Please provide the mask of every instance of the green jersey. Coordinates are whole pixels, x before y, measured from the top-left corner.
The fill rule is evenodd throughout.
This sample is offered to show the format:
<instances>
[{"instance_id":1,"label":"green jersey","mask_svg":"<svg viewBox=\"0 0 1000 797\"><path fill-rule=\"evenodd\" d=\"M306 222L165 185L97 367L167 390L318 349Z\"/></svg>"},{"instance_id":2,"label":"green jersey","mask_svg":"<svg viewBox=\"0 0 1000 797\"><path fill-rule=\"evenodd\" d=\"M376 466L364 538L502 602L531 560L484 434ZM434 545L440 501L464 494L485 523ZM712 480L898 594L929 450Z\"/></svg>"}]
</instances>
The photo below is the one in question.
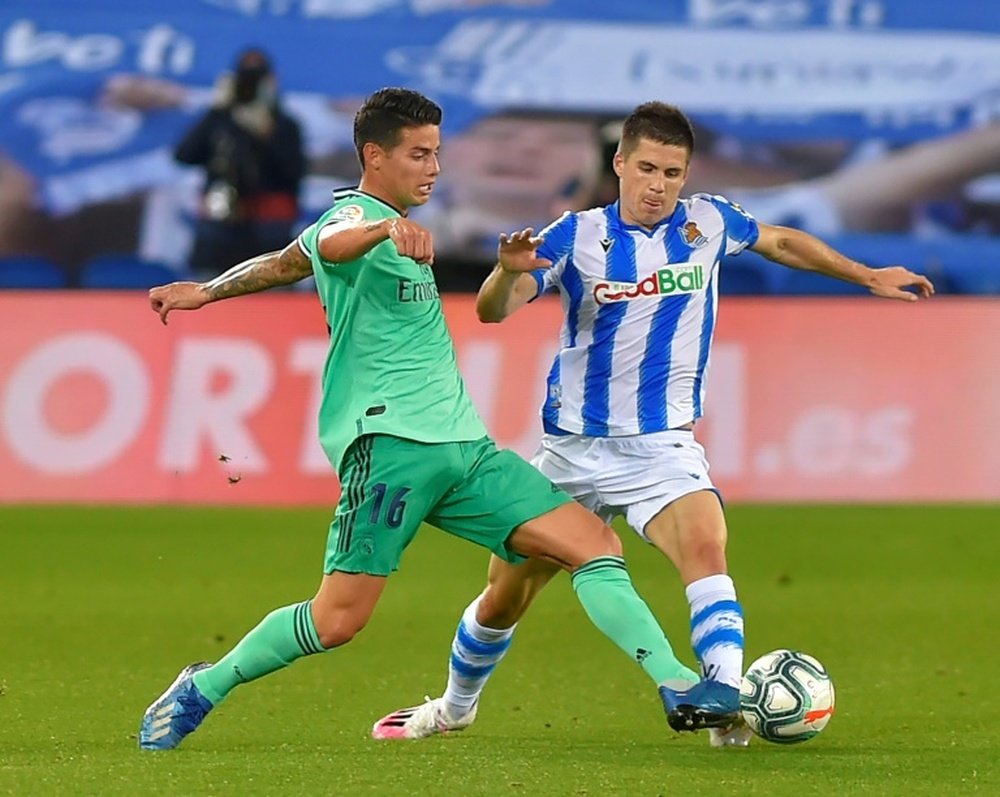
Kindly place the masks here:
<instances>
[{"instance_id":1,"label":"green jersey","mask_svg":"<svg viewBox=\"0 0 1000 797\"><path fill-rule=\"evenodd\" d=\"M457 366L455 349L444 319L432 268L400 255L391 240L386 239L352 262L328 263L319 254L317 240L320 230L329 224L370 222L400 216L396 208L356 189L336 193L333 206L299 236L299 245L311 259L317 288L330 331L330 345L323 372L319 427L320 443L337 471L346 449L360 435L379 433L426 443L473 441L488 434L470 399Z\"/></svg>"}]
</instances>

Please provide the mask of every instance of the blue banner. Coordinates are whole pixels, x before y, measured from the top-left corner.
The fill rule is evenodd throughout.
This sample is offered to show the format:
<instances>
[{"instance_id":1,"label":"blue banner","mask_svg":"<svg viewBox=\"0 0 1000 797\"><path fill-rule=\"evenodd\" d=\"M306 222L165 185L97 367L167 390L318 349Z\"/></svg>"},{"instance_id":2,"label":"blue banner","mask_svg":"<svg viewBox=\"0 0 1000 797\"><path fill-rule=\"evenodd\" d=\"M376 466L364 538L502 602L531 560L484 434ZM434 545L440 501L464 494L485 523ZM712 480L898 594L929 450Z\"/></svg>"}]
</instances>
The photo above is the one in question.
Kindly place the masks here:
<instances>
[{"instance_id":1,"label":"blue banner","mask_svg":"<svg viewBox=\"0 0 1000 797\"><path fill-rule=\"evenodd\" d=\"M352 153L350 118L360 98L383 85L405 85L423 91L444 105L446 135L456 135L481 118L506 112L581 115L609 120L652 98L679 104L715 141L738 137L742 146L847 142L854 149L874 139L891 148L992 123L1000 116L1000 3L962 0L945 3L909 0L360 0L26 0L0 5L0 152L34 180L37 202L52 215L70 214L88 205L170 184L179 173L170 152L182 133L210 103L213 83L245 46L258 44L272 54L285 103L301 120L313 162Z\"/></svg>"}]
</instances>

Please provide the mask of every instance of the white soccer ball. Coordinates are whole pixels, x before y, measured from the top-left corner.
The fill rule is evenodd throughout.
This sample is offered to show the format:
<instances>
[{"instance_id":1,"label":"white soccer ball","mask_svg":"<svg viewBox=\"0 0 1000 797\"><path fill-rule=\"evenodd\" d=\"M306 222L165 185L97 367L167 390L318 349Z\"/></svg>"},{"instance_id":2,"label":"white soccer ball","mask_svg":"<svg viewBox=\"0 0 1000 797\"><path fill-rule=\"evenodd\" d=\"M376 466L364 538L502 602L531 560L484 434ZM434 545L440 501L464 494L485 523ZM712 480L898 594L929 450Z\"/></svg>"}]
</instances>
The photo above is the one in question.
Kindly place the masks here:
<instances>
[{"instance_id":1,"label":"white soccer ball","mask_svg":"<svg viewBox=\"0 0 1000 797\"><path fill-rule=\"evenodd\" d=\"M835 708L835 694L833 682L823 665L815 658L802 652L780 649L765 654L751 664L742 680L740 692L741 711L746 722L756 735L768 741L785 744L799 743L811 739L826 727Z\"/></svg>"}]
</instances>

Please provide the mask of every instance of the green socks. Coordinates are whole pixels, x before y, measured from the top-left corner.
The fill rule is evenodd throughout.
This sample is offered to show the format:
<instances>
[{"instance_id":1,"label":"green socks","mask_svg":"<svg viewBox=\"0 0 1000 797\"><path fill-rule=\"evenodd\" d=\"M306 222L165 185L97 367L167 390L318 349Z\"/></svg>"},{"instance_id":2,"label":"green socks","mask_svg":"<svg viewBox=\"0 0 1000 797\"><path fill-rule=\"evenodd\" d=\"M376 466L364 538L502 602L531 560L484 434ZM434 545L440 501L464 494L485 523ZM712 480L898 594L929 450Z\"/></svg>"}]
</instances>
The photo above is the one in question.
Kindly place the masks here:
<instances>
[{"instance_id":1,"label":"green socks","mask_svg":"<svg viewBox=\"0 0 1000 797\"><path fill-rule=\"evenodd\" d=\"M196 673L193 677L194 685L215 706L237 685L252 681L286 666L301 656L323 652L312 618L310 601L276 609L270 613L227 654L211 667Z\"/></svg>"},{"instance_id":2,"label":"green socks","mask_svg":"<svg viewBox=\"0 0 1000 797\"><path fill-rule=\"evenodd\" d=\"M667 681L697 682L700 677L676 658L668 641L648 607L635 591L622 558L613 556L603 556L591 560L572 573L572 584L578 598L593 624L626 653L635 659L657 685Z\"/></svg>"},{"instance_id":3,"label":"green socks","mask_svg":"<svg viewBox=\"0 0 1000 797\"><path fill-rule=\"evenodd\" d=\"M666 681L698 682L698 676L678 660L653 615L634 589L621 557L603 556L592 560L572 573L572 583L578 598L594 625L637 662L657 685ZM282 668L302 656L323 652L312 618L311 600L272 611L216 664L193 675L195 686L215 706L239 684L249 682Z\"/></svg>"}]
</instances>

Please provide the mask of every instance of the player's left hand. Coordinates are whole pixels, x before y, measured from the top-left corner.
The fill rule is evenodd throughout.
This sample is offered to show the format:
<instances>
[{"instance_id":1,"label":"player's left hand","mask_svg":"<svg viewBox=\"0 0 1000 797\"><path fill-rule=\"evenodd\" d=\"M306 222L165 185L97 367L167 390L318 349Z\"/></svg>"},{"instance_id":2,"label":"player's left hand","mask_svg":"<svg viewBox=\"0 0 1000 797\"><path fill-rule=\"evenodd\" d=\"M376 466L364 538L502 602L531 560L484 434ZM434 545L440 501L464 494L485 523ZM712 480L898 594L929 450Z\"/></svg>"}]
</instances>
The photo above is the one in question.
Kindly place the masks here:
<instances>
[{"instance_id":1,"label":"player's left hand","mask_svg":"<svg viewBox=\"0 0 1000 797\"><path fill-rule=\"evenodd\" d=\"M545 238L533 235L533 228L528 227L518 232L507 234L500 234L498 249L498 263L503 270L512 273L519 273L528 272L541 268L549 268L552 264L550 260L536 257L536 251Z\"/></svg>"},{"instance_id":2,"label":"player's left hand","mask_svg":"<svg viewBox=\"0 0 1000 797\"><path fill-rule=\"evenodd\" d=\"M900 266L889 267L874 269L874 277L868 287L871 293L880 297L912 302L916 302L921 298L930 298L935 292L934 287L929 279ZM913 287L915 291L905 290Z\"/></svg>"}]
</instances>

